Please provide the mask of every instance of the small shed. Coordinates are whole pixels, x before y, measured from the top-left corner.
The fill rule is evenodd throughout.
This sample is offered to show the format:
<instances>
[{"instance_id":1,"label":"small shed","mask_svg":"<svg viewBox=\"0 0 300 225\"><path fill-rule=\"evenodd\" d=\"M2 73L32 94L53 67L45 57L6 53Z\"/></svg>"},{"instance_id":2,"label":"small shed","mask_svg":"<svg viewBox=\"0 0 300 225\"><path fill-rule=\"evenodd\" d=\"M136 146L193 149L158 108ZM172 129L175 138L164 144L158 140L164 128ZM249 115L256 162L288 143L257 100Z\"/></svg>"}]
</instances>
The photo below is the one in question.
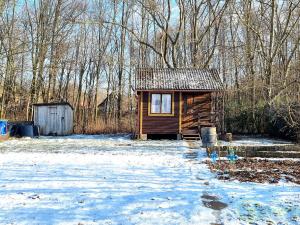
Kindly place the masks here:
<instances>
[{"instance_id":1,"label":"small shed","mask_svg":"<svg viewBox=\"0 0 300 225\"><path fill-rule=\"evenodd\" d=\"M220 119L223 108L219 105L218 96L221 96L223 91L223 84L217 70L213 69L197 69L193 68L187 69L149 68L137 68L135 76L135 91L137 98L137 135L142 139L147 139L147 137L160 134L169 135L177 135L177 139L189 136L200 137L200 132L201 127L212 127L216 126Z\"/></svg>"},{"instance_id":2,"label":"small shed","mask_svg":"<svg viewBox=\"0 0 300 225\"><path fill-rule=\"evenodd\" d=\"M42 135L59 135L57 136L69 135L73 133L73 107L67 102L61 102L57 103L53 102L54 103L43 103L33 104L33 119L35 125L39 126L41 136Z\"/></svg>"}]
</instances>

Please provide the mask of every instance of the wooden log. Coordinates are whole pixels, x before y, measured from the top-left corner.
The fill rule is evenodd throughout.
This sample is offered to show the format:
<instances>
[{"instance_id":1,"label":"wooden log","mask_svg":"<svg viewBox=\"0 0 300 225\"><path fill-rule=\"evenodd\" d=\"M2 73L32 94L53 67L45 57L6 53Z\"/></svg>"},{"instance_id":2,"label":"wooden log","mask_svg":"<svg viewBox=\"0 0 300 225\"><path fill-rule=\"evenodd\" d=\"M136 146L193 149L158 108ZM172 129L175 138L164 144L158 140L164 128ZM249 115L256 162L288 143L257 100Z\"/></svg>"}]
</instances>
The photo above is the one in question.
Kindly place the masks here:
<instances>
[{"instance_id":1,"label":"wooden log","mask_svg":"<svg viewBox=\"0 0 300 225\"><path fill-rule=\"evenodd\" d=\"M229 142L232 142L232 133L226 133L225 136L225 140Z\"/></svg>"}]
</instances>

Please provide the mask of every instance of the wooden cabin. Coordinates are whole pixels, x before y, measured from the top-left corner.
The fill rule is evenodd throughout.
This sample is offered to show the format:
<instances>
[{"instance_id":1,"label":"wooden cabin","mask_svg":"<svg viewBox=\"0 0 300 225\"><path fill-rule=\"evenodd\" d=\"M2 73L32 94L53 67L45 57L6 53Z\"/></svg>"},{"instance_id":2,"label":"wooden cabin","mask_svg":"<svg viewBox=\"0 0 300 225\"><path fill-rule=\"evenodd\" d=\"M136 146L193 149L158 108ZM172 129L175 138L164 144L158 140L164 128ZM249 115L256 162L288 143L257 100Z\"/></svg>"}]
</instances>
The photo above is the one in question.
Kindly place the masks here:
<instances>
[{"instance_id":1,"label":"wooden cabin","mask_svg":"<svg viewBox=\"0 0 300 225\"><path fill-rule=\"evenodd\" d=\"M110 104L112 108L117 109L118 105L117 107L118 99L118 95L115 93L110 93L99 105L98 103L98 107L99 113L100 111L103 115L108 109L108 108Z\"/></svg>"},{"instance_id":2,"label":"wooden cabin","mask_svg":"<svg viewBox=\"0 0 300 225\"><path fill-rule=\"evenodd\" d=\"M73 133L73 107L67 102L55 102L51 103L43 103L33 104L33 115L34 125L39 126L39 133L42 135L49 135L60 136L69 135Z\"/></svg>"},{"instance_id":3,"label":"wooden cabin","mask_svg":"<svg viewBox=\"0 0 300 225\"><path fill-rule=\"evenodd\" d=\"M199 132L201 127L206 127L217 126L222 116L222 108L218 99L221 96L223 88L222 82L216 69L164 69L140 68L136 70L135 79L135 90L137 98L137 137L141 139L145 139L155 135L177 135L177 140L189 136L195 136L200 138Z\"/></svg>"}]
</instances>

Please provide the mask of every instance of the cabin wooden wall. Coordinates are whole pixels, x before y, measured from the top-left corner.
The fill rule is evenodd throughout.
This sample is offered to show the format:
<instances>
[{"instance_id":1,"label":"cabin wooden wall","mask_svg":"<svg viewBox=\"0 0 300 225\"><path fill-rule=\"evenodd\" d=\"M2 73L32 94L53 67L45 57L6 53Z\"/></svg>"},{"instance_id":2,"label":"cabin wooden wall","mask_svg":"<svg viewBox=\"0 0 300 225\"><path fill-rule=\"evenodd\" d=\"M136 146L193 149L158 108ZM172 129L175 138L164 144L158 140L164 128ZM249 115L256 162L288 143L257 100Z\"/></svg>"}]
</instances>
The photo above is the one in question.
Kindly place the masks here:
<instances>
[{"instance_id":1,"label":"cabin wooden wall","mask_svg":"<svg viewBox=\"0 0 300 225\"><path fill-rule=\"evenodd\" d=\"M143 92L143 114L142 129L142 133L145 134L178 134L179 132L179 93L177 92L174 93L174 116L148 116L148 102L149 92Z\"/></svg>"},{"instance_id":2,"label":"cabin wooden wall","mask_svg":"<svg viewBox=\"0 0 300 225\"><path fill-rule=\"evenodd\" d=\"M181 92L182 96L181 101L181 131L187 129L197 129L199 126L199 121L201 126L213 126L215 122L214 117L215 119L214 105L211 92ZM141 112L141 92L137 93L138 106L137 115L137 129L138 133L147 134L180 134L180 129L179 124L180 92L174 92L174 116L148 116L148 97L151 92L143 91L142 108L142 125L140 124ZM185 111L184 98L187 98L189 110L187 114ZM140 131L140 127L142 127L142 131Z\"/></svg>"},{"instance_id":3,"label":"cabin wooden wall","mask_svg":"<svg viewBox=\"0 0 300 225\"><path fill-rule=\"evenodd\" d=\"M185 92L183 93L182 94L182 129L185 130L194 129L198 129L202 126L213 126L214 121L213 120L213 113L211 93L210 92L204 93L206 92Z\"/></svg>"}]
</instances>

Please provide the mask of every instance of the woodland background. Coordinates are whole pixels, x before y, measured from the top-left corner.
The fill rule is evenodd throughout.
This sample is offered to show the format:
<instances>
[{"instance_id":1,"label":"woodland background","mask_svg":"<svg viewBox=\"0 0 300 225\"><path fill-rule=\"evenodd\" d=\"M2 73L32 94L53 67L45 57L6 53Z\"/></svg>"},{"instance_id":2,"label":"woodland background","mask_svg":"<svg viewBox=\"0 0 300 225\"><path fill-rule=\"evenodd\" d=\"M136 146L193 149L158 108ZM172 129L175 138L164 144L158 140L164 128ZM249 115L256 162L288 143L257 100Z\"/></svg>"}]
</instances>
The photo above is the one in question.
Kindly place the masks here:
<instances>
[{"instance_id":1,"label":"woodland background","mask_svg":"<svg viewBox=\"0 0 300 225\"><path fill-rule=\"evenodd\" d=\"M300 140L300 0L171 0L5 0L0 0L0 117L15 120L31 120L31 103L68 100L75 108L76 131L84 133L133 131L135 124L135 97L132 90L134 71L136 67L203 68L217 68L222 76L226 90L224 98L225 106L225 130L238 133L265 134L278 135ZM104 105L98 106L107 97Z\"/></svg>"}]
</instances>

